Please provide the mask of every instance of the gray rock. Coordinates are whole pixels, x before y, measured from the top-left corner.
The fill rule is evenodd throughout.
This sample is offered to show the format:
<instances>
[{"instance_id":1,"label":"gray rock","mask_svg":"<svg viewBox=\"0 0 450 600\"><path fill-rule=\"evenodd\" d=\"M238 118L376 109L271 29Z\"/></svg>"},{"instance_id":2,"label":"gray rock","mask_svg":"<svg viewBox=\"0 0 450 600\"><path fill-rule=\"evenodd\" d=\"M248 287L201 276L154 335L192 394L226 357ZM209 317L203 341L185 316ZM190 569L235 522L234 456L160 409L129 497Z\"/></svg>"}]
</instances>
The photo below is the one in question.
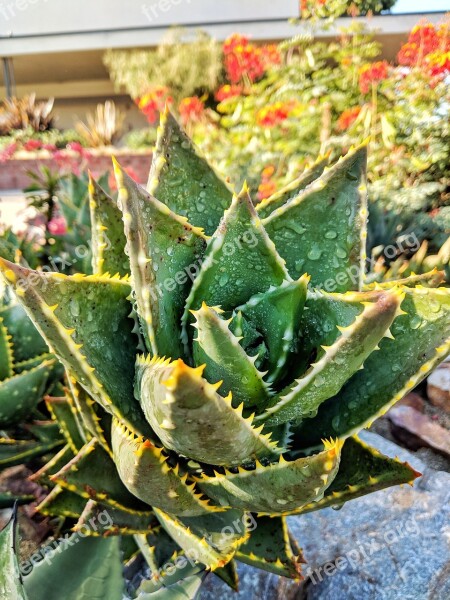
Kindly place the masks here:
<instances>
[{"instance_id":1,"label":"gray rock","mask_svg":"<svg viewBox=\"0 0 450 600\"><path fill-rule=\"evenodd\" d=\"M414 485L390 488L348 503L339 511L328 509L289 519L290 528L302 547L308 563L304 568L306 582L300 585L244 565L238 565L241 580L239 593L234 593L213 575L209 576L200 595L200 600L326 600L449 600L450 594L450 474L429 468L412 453L373 433L363 431L361 438L389 456L396 456L424 474Z\"/></svg>"}]
</instances>

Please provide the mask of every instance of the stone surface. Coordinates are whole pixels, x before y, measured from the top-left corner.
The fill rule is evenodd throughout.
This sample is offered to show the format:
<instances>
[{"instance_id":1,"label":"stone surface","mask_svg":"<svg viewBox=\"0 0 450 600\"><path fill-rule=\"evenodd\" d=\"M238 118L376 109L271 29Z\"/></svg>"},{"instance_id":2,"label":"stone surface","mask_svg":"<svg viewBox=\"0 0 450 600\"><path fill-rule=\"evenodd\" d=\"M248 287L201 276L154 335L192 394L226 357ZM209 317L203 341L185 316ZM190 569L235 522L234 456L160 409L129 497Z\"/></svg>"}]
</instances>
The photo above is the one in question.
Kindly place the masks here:
<instances>
[{"instance_id":1,"label":"stone surface","mask_svg":"<svg viewBox=\"0 0 450 600\"><path fill-rule=\"evenodd\" d=\"M434 405L441 408L450 414L450 363L446 362L437 369L428 377L427 384L427 394L429 399L432 403Z\"/></svg>"},{"instance_id":2,"label":"stone surface","mask_svg":"<svg viewBox=\"0 0 450 600\"><path fill-rule=\"evenodd\" d=\"M364 432L361 437L387 455L399 457L424 474L411 486L390 488L348 503L339 511L328 509L289 519L290 528L303 548L308 563L305 567L306 583L299 585L244 565L239 566L241 581L239 594L234 593L213 575L209 576L199 598L205 600L448 600L450 596L450 474L429 468L412 453L373 433ZM334 561L340 557L337 570ZM329 574L324 574L324 566Z\"/></svg>"},{"instance_id":3,"label":"stone surface","mask_svg":"<svg viewBox=\"0 0 450 600\"><path fill-rule=\"evenodd\" d=\"M423 414L412 407L403 405L393 407L388 413L388 418L392 421L394 435L409 448L413 449L417 449L423 446L427 446L437 452L441 453L448 458L450 458L450 431L431 420L429 416Z\"/></svg>"}]
</instances>

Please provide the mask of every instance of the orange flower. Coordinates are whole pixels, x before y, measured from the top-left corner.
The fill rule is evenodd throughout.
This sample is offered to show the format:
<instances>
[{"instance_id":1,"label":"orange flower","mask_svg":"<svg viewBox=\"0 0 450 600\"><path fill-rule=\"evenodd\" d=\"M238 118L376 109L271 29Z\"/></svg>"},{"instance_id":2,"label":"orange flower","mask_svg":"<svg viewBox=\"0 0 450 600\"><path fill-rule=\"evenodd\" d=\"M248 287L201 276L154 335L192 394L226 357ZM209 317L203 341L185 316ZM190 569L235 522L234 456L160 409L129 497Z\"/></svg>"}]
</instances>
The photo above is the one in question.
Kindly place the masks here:
<instances>
[{"instance_id":1,"label":"orange flower","mask_svg":"<svg viewBox=\"0 0 450 600\"><path fill-rule=\"evenodd\" d=\"M198 121L202 116L204 112L204 104L202 100L196 96L184 98L179 105L179 111L181 119L185 126L188 122Z\"/></svg>"},{"instance_id":2,"label":"orange flower","mask_svg":"<svg viewBox=\"0 0 450 600\"><path fill-rule=\"evenodd\" d=\"M257 196L259 200L264 200L264 199L269 197L276 192L276 183L272 180L262 181L258 188L258 192Z\"/></svg>"},{"instance_id":3,"label":"orange flower","mask_svg":"<svg viewBox=\"0 0 450 600\"><path fill-rule=\"evenodd\" d=\"M348 129L352 125L359 115L361 111L361 106L356 106L349 109L344 110L340 116L337 122L337 126L339 130L344 131Z\"/></svg>"}]
</instances>

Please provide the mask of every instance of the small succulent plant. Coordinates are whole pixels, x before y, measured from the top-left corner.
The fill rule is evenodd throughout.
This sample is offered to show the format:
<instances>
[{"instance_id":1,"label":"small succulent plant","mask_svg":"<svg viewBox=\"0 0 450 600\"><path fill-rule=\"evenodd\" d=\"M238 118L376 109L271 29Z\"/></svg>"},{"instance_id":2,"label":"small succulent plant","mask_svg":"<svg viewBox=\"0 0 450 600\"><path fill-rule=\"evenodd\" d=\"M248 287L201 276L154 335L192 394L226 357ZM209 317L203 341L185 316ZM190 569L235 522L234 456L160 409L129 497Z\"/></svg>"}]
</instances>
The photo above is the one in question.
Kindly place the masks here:
<instances>
[{"instance_id":1,"label":"small succulent plant","mask_svg":"<svg viewBox=\"0 0 450 600\"><path fill-rule=\"evenodd\" d=\"M2 259L2 274L67 372L72 391L52 405L62 423L67 445L36 477L54 487L39 510L78 519L77 529L106 506L112 522L98 533L132 535L155 574L169 557L192 555L198 568L214 571L232 586L237 586L234 559L289 577L300 577L301 552L287 530L286 516L337 505L388 486L412 481L417 475L409 466L382 455L355 436L416 385L450 352L450 291L416 286L417 278L364 287L366 220L366 146L355 148L329 168L323 160L313 166L314 171L255 208L246 188L234 195L194 147L171 114L166 111L161 120L147 191L135 182L115 163L120 199L114 203L93 180L90 184L94 274L89 276L34 272ZM170 579L187 575L182 568Z\"/></svg>"}]
</instances>

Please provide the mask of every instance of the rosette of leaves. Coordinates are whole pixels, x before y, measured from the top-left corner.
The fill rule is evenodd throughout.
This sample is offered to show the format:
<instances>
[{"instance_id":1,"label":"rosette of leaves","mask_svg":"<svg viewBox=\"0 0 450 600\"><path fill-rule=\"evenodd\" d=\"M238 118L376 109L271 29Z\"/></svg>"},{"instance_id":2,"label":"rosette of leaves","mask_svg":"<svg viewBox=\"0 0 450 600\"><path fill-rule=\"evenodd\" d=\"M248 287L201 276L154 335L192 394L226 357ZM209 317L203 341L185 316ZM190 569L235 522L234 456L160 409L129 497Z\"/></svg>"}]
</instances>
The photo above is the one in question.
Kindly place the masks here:
<instances>
[{"instance_id":1,"label":"rosette of leaves","mask_svg":"<svg viewBox=\"0 0 450 600\"><path fill-rule=\"evenodd\" d=\"M356 434L417 385L450 351L450 291L423 287L417 279L379 284L363 292L366 228L366 146L355 148L330 168L322 161L288 187L254 208L246 187L234 195L194 147L170 113L162 115L147 191L137 184L115 163L119 194L117 205L93 180L90 185L92 230L93 276L37 273L7 261L0 261L3 275L66 370L71 384L71 411L65 411L67 446L36 476L53 488L39 510L78 520L75 530L90 522L91 515L106 507L112 523L90 534L133 536L155 577L143 587L150 594L163 575L173 581L187 573L181 568L171 575L163 569L168 557L195 556L196 569L212 570L236 587L235 559L287 577L300 578L301 553L287 530L285 516L337 505L387 486L410 482L418 475L409 466L382 455L359 440ZM65 402L53 402L55 414Z\"/></svg>"}]
</instances>

